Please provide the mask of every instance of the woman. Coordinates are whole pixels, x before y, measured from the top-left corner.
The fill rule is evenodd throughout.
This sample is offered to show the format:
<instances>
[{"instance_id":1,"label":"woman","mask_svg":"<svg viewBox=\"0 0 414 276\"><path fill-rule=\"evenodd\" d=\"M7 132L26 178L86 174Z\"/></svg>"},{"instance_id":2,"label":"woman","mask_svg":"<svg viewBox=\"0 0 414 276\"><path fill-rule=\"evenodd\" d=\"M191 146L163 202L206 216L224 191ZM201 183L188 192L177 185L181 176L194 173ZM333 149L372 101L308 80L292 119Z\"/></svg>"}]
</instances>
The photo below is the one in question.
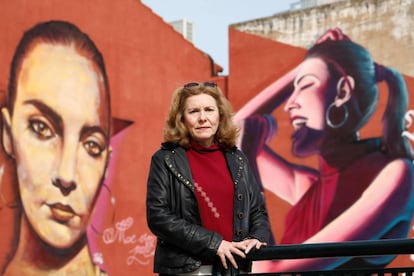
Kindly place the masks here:
<instances>
[{"instance_id":1,"label":"woman","mask_svg":"<svg viewBox=\"0 0 414 276\"><path fill-rule=\"evenodd\" d=\"M93 208L102 185L109 158L110 115L109 85L102 56L90 38L75 26L67 22L59 21L43 22L26 31L18 45L12 61L10 74L7 107L2 108L3 124L3 146L7 154L13 159L17 169L17 180L22 210L17 248L15 252L2 275L43 275L52 273L62 275L99 275L104 273L92 260L88 250L86 231Z\"/></svg>"},{"instance_id":2,"label":"woman","mask_svg":"<svg viewBox=\"0 0 414 276\"><path fill-rule=\"evenodd\" d=\"M293 205L286 219L285 231L279 244L338 242L376 239L405 238L409 232L414 208L414 170L411 147L404 134L404 117L407 107L407 93L403 78L395 70L375 64L366 49L348 39L340 30L336 29L328 32L308 51L305 60L294 72L293 90L283 108L288 114L294 130L292 137L292 149L294 156L305 157L316 154L319 162L318 171L288 162L271 150L265 143L275 127L269 114L273 111L267 101L255 101L255 106L249 105L237 113L237 120L244 120L244 138L255 137L256 141L242 139L242 145L251 145L256 150L249 158L258 171L263 187ZM392 260L393 256L369 257L285 260L258 262L254 271L296 271L358 267L384 267ZM368 122L376 108L378 97L378 81L386 81L389 89L389 99L383 118L383 134L380 138L360 139L359 130ZM272 100L276 98L279 91L274 90L264 98ZM250 134L259 130L264 131L256 136Z\"/></svg>"},{"instance_id":3,"label":"woman","mask_svg":"<svg viewBox=\"0 0 414 276\"><path fill-rule=\"evenodd\" d=\"M249 270L248 264L244 262L238 263L236 257L242 258L253 249L258 249L266 244L269 237L269 223L262 196L248 165L247 159L235 146L238 130L233 123L231 106L214 83L206 82L204 83L189 83L175 91L164 131L164 142L161 148L153 155L148 179L147 196L147 220L150 229L158 238L154 261L154 271L163 275L207 273L221 275L234 269Z\"/></svg>"}]
</instances>

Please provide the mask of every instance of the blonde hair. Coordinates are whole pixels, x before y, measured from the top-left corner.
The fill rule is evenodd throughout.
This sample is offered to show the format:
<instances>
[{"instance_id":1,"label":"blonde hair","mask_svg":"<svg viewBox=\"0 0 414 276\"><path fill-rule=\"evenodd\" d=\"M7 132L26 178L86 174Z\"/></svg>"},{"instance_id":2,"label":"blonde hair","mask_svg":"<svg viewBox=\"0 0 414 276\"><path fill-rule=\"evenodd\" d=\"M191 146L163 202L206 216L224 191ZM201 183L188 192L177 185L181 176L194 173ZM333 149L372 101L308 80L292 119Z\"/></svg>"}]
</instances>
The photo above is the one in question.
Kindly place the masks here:
<instances>
[{"instance_id":1,"label":"blonde hair","mask_svg":"<svg viewBox=\"0 0 414 276\"><path fill-rule=\"evenodd\" d=\"M219 122L219 126L214 138L214 142L218 144L221 149L229 149L235 146L237 138L239 134L239 130L232 120L233 112L230 102L225 98L220 89L215 83L207 82L203 83L195 82L193 83L189 83L175 90L173 94L169 112L163 132L165 142L170 142L177 143L186 148L190 146L191 139L188 130L185 125L183 119L186 100L190 97L195 95L206 94L212 96L216 101L218 108L220 117Z\"/></svg>"}]
</instances>

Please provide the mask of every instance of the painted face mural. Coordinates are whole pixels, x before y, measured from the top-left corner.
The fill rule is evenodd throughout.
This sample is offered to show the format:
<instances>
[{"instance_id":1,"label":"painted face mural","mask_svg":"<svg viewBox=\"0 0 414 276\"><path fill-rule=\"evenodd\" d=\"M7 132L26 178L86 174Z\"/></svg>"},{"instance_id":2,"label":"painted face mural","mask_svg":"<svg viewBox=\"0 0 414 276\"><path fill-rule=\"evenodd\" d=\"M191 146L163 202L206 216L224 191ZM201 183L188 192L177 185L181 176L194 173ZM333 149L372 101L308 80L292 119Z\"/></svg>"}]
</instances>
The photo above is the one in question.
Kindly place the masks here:
<instances>
[{"instance_id":1,"label":"painted face mural","mask_svg":"<svg viewBox=\"0 0 414 276\"><path fill-rule=\"evenodd\" d=\"M106 100L101 91L100 76L91 63L72 48L44 43L37 46L30 52L23 62L17 84L18 88L10 123L12 151L17 163L19 188L25 214L31 226L42 240L54 247L67 247L74 243L85 231L94 200L104 172L108 153L108 126L106 110L101 103Z\"/></svg>"},{"instance_id":2,"label":"painted face mural","mask_svg":"<svg viewBox=\"0 0 414 276\"><path fill-rule=\"evenodd\" d=\"M301 66L297 75L294 81L294 91L285 104L284 110L288 113L292 125L294 129L293 140L293 152L299 156L307 156L317 151L323 137L323 130L325 126L325 114L327 98L328 98L329 72L327 67L323 60L316 58L309 58Z\"/></svg>"},{"instance_id":3,"label":"painted face mural","mask_svg":"<svg viewBox=\"0 0 414 276\"><path fill-rule=\"evenodd\" d=\"M286 217L283 233L274 243L281 244L340 242L386 238L406 238L411 226L414 209L414 169L411 146L405 135L404 115L407 111L407 91L404 81L399 72L375 63L365 48L353 42L337 28L327 31L307 53L303 62L294 70L271 85L237 112L236 119L244 128L244 135L240 144L255 168L257 177L263 189L291 205ZM256 262L254 266L254 272L277 272L362 267L387 267L395 256L347 258L267 261ZM273 148L269 133L274 127L276 119L273 114L280 104L270 104L267 99L277 98L278 94L287 93L285 83L289 81L293 84L283 110L288 113L293 131L291 138L293 156L301 158L314 155L317 162L314 166L307 166L291 161L292 157L281 155ZM378 82L382 81L389 82L389 103L384 111L383 132L377 137L360 137L361 127L369 123L378 105ZM393 215L384 221L383 211Z\"/></svg>"},{"instance_id":4,"label":"painted face mural","mask_svg":"<svg viewBox=\"0 0 414 276\"><path fill-rule=\"evenodd\" d=\"M22 207L19 236L16 252L5 270L5 275L21 274L36 274L52 269L60 273L72 273L77 270L87 273L100 269L94 265L88 252L86 237L86 231L108 165L110 129L109 98L104 71L98 52L89 38L73 25L62 21L52 21L39 24L25 34L15 56L10 81L9 106L2 108L3 122L3 146L9 156L13 158L17 174L17 183ZM37 263L26 262L36 257ZM76 47L76 43L86 45L82 48ZM72 261L74 255L78 256Z\"/></svg>"},{"instance_id":5,"label":"painted face mural","mask_svg":"<svg viewBox=\"0 0 414 276\"><path fill-rule=\"evenodd\" d=\"M297 75L294 81L294 91L285 104L285 111L289 113L293 127L296 130L303 126L306 126L318 130L322 130L325 125L325 100L328 87L329 73L327 66L321 59L313 58L306 60L301 66Z\"/></svg>"}]
</instances>

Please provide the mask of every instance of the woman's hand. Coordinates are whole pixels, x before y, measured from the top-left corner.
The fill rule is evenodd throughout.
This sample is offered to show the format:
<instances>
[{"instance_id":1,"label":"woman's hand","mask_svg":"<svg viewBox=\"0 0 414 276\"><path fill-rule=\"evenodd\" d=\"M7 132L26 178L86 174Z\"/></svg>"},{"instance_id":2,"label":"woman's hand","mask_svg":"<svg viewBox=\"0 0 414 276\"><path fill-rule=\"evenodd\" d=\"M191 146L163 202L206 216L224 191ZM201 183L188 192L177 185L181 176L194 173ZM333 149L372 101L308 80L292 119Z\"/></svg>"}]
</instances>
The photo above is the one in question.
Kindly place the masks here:
<instances>
[{"instance_id":1,"label":"woman's hand","mask_svg":"<svg viewBox=\"0 0 414 276\"><path fill-rule=\"evenodd\" d=\"M252 248L259 249L262 247L267 246L267 243L265 242L260 242L259 240L255 239L246 239L238 243L242 244L241 245L242 249L246 255L247 254L248 254Z\"/></svg>"},{"instance_id":2,"label":"woman's hand","mask_svg":"<svg viewBox=\"0 0 414 276\"><path fill-rule=\"evenodd\" d=\"M237 263L234 258L233 254L235 254L243 258L245 258L246 257L242 250L243 250L243 246L238 242L231 242L223 240L222 241L217 251L217 255L218 255L221 261L224 268L228 269L226 258L230 261L234 268L238 269L238 267Z\"/></svg>"},{"instance_id":3,"label":"woman's hand","mask_svg":"<svg viewBox=\"0 0 414 276\"><path fill-rule=\"evenodd\" d=\"M263 150L265 144L273 139L277 131L277 122L275 118L270 114L265 114L263 115L253 115L248 117L244 119L242 128L243 132L241 138L240 148L246 155L250 160L256 160L257 155Z\"/></svg>"},{"instance_id":4,"label":"woman's hand","mask_svg":"<svg viewBox=\"0 0 414 276\"><path fill-rule=\"evenodd\" d=\"M337 27L338 28L329 29L320 37L318 39L315 44L319 44L324 42L328 40L337 41L346 40L350 40L350 38L346 35L343 33L341 29Z\"/></svg>"},{"instance_id":5,"label":"woman's hand","mask_svg":"<svg viewBox=\"0 0 414 276\"><path fill-rule=\"evenodd\" d=\"M217 255L218 255L221 261L224 268L228 269L227 263L226 259L228 259L234 268L238 269L238 265L233 255L234 253L242 258L245 258L252 248L260 249L262 247L267 245L267 243L258 241L257 239L248 239L238 242L230 242L223 240L220 245L217 251Z\"/></svg>"}]
</instances>

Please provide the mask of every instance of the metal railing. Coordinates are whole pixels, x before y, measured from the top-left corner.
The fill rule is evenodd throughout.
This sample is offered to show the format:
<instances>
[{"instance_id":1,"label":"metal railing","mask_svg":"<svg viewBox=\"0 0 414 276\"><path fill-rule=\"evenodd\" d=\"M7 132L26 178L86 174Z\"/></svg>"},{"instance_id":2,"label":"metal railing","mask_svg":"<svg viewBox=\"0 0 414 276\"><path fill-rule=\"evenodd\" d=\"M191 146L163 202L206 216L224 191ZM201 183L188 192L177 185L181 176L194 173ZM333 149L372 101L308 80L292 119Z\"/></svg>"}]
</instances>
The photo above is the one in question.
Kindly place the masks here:
<instances>
[{"instance_id":1,"label":"metal railing","mask_svg":"<svg viewBox=\"0 0 414 276\"><path fill-rule=\"evenodd\" d=\"M245 257L250 261L292 259L315 258L321 258L359 256L376 256L399 255L410 254L414 253L414 239L386 239L382 240L377 240L355 241L327 243L300 244L268 246L252 252ZM290 275L299 276L310 276L308 275L328 276L332 275L339 276L344 275L348 276L359 275L414 275L414 267L403 267L399 268L384 268L368 269L360 268L341 270L305 271L294 271L267 273L235 274L238 275L281 275L286 276Z\"/></svg>"}]
</instances>

